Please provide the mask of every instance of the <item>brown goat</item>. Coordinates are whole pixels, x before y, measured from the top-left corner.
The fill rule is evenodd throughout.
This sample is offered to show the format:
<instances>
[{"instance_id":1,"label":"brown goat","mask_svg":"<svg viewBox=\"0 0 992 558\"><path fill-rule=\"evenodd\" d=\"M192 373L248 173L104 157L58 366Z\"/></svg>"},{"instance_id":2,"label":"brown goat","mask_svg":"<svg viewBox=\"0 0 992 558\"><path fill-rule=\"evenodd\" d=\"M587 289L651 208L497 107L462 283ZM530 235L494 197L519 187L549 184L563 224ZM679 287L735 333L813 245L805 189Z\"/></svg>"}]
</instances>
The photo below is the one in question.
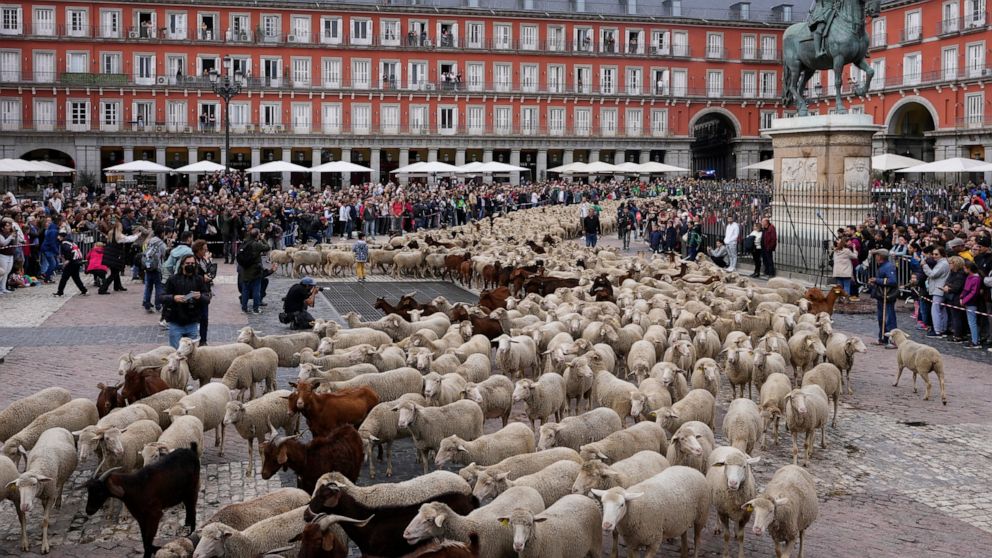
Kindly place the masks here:
<instances>
[{"instance_id":1,"label":"brown goat","mask_svg":"<svg viewBox=\"0 0 992 558\"><path fill-rule=\"evenodd\" d=\"M120 393L126 403L130 404L149 396L164 390L169 389L169 385L160 377L158 369L149 368L145 369L128 371L125 375L124 383Z\"/></svg>"},{"instance_id":2,"label":"brown goat","mask_svg":"<svg viewBox=\"0 0 992 558\"><path fill-rule=\"evenodd\" d=\"M318 393L314 391L320 382L303 381L290 384L296 389L288 398L289 413L301 412L307 421L308 428L317 436L326 434L344 424L359 426L371 409L381 401L374 390L366 386L346 389L329 393Z\"/></svg>"},{"instance_id":3,"label":"brown goat","mask_svg":"<svg viewBox=\"0 0 992 558\"><path fill-rule=\"evenodd\" d=\"M123 384L122 383L112 386L108 386L102 383L98 383L97 386L99 392L96 403L99 417L103 417L110 413L113 409L123 407L127 404L119 391Z\"/></svg>"},{"instance_id":4,"label":"brown goat","mask_svg":"<svg viewBox=\"0 0 992 558\"><path fill-rule=\"evenodd\" d=\"M287 436L280 435L276 429L270 425L271 440L260 444L260 452L263 458L262 478L268 480L280 469L292 469L298 476L297 487L311 494L319 478L325 473L337 471L353 482L357 481L364 457L362 440L354 426L345 424L331 431L325 436L316 436L308 444L298 441L299 435Z\"/></svg>"}]
</instances>

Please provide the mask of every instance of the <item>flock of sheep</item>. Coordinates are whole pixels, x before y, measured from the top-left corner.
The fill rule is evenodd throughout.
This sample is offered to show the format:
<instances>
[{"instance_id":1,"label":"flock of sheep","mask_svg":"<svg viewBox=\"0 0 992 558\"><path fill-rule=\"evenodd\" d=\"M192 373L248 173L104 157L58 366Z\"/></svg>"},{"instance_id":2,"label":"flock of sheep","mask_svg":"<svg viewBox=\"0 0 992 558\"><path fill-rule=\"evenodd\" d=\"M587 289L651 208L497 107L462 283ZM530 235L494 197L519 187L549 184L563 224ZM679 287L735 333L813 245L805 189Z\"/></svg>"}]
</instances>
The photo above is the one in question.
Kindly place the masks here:
<instances>
[{"instance_id":1,"label":"flock of sheep","mask_svg":"<svg viewBox=\"0 0 992 558\"><path fill-rule=\"evenodd\" d=\"M498 260L511 267L539 266L528 277L578 278L579 286L546 294L502 291L499 308L453 305L440 297L404 316L392 314L370 322L348 315L349 328L319 319L312 332L265 336L245 327L234 344L206 347L184 340L177 351L167 347L120 357L121 384L101 385L97 403L52 386L0 410L0 496L13 501L22 529L22 549L30 550L26 517L37 499L44 508L41 551L49 553L48 526L69 475L91 458L98 462L89 487L102 486L139 515L112 485L116 475L169 471L171 454L203 455L205 434L212 430L221 456L228 425L249 444L249 475L254 474L254 441L259 441L264 475L290 465L299 476L301 488L287 488L222 508L197 532L159 548L151 545L162 511L149 527L139 518L148 556L346 556L349 539L367 556L599 557L606 535L616 557L621 539L629 555L655 556L663 541L680 538L683 558L691 547L696 557L711 510L716 512L726 557L733 537L742 558L747 522L755 536L771 535L777 556L788 556L818 515L815 481L810 472L816 433L826 448L825 428L836 427L838 399L852 392L850 374L855 356L867 350L861 340L832 330L830 315L808 313L800 284L776 278L763 288L708 263L624 257L608 249L584 250L560 241L578 232L575 215L566 208L540 208L453 231L444 247L418 236L404 238L392 252L393 271L420 274L432 268L431 257L472 250L471 266L480 270ZM424 474L406 482L355 485L359 466L374 480L385 448L386 478L392 475L392 443L410 437ZM941 355L896 331L899 373L906 367L923 378L930 398L929 372L935 372L946 404ZM287 451L318 451L297 439L302 417L315 437L357 447L347 467L342 456L296 465ZM792 437L792 463L758 480L751 469L772 438L777 446L781 422ZM347 267L332 250L288 254L297 274L312 265ZM277 368L298 366L299 378L288 389L276 390ZM609 232L615 208L605 202L603 228ZM482 320L491 320L497 331L474 332ZM403 254L417 254L415 267L403 264ZM527 420L510 423L514 406ZM492 418L499 429L486 434L483 426ZM589 294L593 283L609 292Z\"/></svg>"}]
</instances>

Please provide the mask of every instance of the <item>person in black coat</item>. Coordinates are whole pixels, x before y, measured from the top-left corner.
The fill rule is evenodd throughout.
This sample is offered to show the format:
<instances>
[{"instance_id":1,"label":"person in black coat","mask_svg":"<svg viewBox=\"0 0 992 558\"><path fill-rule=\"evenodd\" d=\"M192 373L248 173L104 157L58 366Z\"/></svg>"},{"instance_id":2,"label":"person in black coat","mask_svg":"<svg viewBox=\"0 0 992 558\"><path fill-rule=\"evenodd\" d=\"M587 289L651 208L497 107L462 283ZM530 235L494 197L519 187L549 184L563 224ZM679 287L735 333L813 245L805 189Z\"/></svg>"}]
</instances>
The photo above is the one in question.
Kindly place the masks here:
<instances>
[{"instance_id":1,"label":"person in black coat","mask_svg":"<svg viewBox=\"0 0 992 558\"><path fill-rule=\"evenodd\" d=\"M163 309L164 318L168 325L170 346L177 349L182 336L195 340L199 339L199 327L204 305L209 302L211 294L202 274L197 271L198 267L195 255L190 254L180 259L179 272L171 276L165 285L164 291L160 299Z\"/></svg>"},{"instance_id":2,"label":"person in black coat","mask_svg":"<svg viewBox=\"0 0 992 558\"><path fill-rule=\"evenodd\" d=\"M66 232L59 232L58 237L60 244L60 253L65 263L58 287L57 291L54 296L63 296L65 287L71 277L71 279L84 297L88 292L83 283L80 277L80 273L83 257L77 245L68 239Z\"/></svg>"}]
</instances>

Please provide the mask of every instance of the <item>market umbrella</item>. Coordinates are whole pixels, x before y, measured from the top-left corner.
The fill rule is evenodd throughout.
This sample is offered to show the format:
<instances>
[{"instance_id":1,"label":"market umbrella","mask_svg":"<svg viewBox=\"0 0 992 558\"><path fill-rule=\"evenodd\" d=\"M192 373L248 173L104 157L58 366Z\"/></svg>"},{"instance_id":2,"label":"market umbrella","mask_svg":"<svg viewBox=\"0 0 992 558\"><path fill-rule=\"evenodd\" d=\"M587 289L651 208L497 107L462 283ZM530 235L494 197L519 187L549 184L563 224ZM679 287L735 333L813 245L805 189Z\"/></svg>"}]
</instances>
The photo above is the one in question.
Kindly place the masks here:
<instances>
[{"instance_id":1,"label":"market umbrella","mask_svg":"<svg viewBox=\"0 0 992 558\"><path fill-rule=\"evenodd\" d=\"M526 167L517 166L495 161L481 163L473 172L492 173L504 173L526 171L531 170Z\"/></svg>"},{"instance_id":2,"label":"market umbrella","mask_svg":"<svg viewBox=\"0 0 992 558\"><path fill-rule=\"evenodd\" d=\"M391 174L436 174L443 173L456 174L460 172L460 168L449 164L435 161L428 162L417 162L391 171Z\"/></svg>"},{"instance_id":3,"label":"market umbrella","mask_svg":"<svg viewBox=\"0 0 992 558\"><path fill-rule=\"evenodd\" d=\"M271 173L294 172L307 173L312 172L310 168L299 165L286 161L273 161L249 168L245 172L254 174L257 173Z\"/></svg>"},{"instance_id":4,"label":"market umbrella","mask_svg":"<svg viewBox=\"0 0 992 558\"><path fill-rule=\"evenodd\" d=\"M774 159L768 159L757 163L750 165L744 167L744 170L761 170L774 171Z\"/></svg>"},{"instance_id":5,"label":"market umbrella","mask_svg":"<svg viewBox=\"0 0 992 558\"><path fill-rule=\"evenodd\" d=\"M372 172L372 169L364 166L345 161L334 161L319 165L310 169L310 172L319 173L363 173Z\"/></svg>"},{"instance_id":6,"label":"market umbrella","mask_svg":"<svg viewBox=\"0 0 992 558\"><path fill-rule=\"evenodd\" d=\"M103 171L111 173L146 173L150 174L167 173L175 172L170 168L151 161L139 160L104 168Z\"/></svg>"},{"instance_id":7,"label":"market umbrella","mask_svg":"<svg viewBox=\"0 0 992 558\"><path fill-rule=\"evenodd\" d=\"M871 160L872 169L879 171L887 171L901 169L918 165L925 163L920 160L895 154L887 153L873 156Z\"/></svg>"},{"instance_id":8,"label":"market umbrella","mask_svg":"<svg viewBox=\"0 0 992 558\"><path fill-rule=\"evenodd\" d=\"M225 170L226 166L210 161L205 160L183 166L175 169L175 172L184 173L211 173Z\"/></svg>"},{"instance_id":9,"label":"market umbrella","mask_svg":"<svg viewBox=\"0 0 992 558\"><path fill-rule=\"evenodd\" d=\"M646 174L650 174L672 172L687 172L689 169L672 165L651 161L639 164L640 172Z\"/></svg>"},{"instance_id":10,"label":"market umbrella","mask_svg":"<svg viewBox=\"0 0 992 558\"><path fill-rule=\"evenodd\" d=\"M971 172L982 172L973 170L980 167L988 166L986 162L967 158L956 157L938 161L917 165L897 170L894 172L901 173L948 173Z\"/></svg>"},{"instance_id":11,"label":"market umbrella","mask_svg":"<svg viewBox=\"0 0 992 558\"><path fill-rule=\"evenodd\" d=\"M574 162L547 169L547 172L554 172L564 174L582 173L586 171L587 164L582 162Z\"/></svg>"},{"instance_id":12,"label":"market umbrella","mask_svg":"<svg viewBox=\"0 0 992 558\"><path fill-rule=\"evenodd\" d=\"M20 159L0 159L0 175L7 176L51 176L53 172L37 162L33 161L27 161Z\"/></svg>"},{"instance_id":13,"label":"market umbrella","mask_svg":"<svg viewBox=\"0 0 992 558\"><path fill-rule=\"evenodd\" d=\"M28 161L40 166L48 170L54 174L71 174L76 172L75 169L47 161Z\"/></svg>"}]
</instances>

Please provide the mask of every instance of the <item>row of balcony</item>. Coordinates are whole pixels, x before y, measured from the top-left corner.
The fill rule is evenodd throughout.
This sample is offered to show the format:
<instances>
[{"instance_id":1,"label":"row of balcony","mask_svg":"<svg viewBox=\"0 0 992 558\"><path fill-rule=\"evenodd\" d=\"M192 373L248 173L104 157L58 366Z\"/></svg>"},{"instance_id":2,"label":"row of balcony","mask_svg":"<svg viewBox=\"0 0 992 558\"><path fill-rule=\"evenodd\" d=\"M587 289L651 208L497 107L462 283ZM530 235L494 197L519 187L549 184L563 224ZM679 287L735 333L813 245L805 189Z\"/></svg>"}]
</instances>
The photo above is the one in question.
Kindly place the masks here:
<instances>
[{"instance_id":1,"label":"row of balcony","mask_svg":"<svg viewBox=\"0 0 992 558\"><path fill-rule=\"evenodd\" d=\"M969 33L987 29L987 20L985 12L979 12L963 17L947 19L936 22L933 35L942 37L948 35ZM900 41L902 44L920 42L925 38L923 25L904 29L899 33ZM870 33L870 49L883 49L889 46L888 33Z\"/></svg>"},{"instance_id":2,"label":"row of balcony","mask_svg":"<svg viewBox=\"0 0 992 558\"><path fill-rule=\"evenodd\" d=\"M674 86L669 82L650 84L620 84L584 83L580 80L565 80L560 83L537 84L491 81L472 83L453 80L403 80L383 79L374 83L367 80L334 80L315 85L309 80L296 80L283 77L248 77L240 79L245 91L284 90L307 93L340 92L370 94L434 94L457 95L472 94L497 95L578 95L679 98L684 97L725 97L773 99L777 94L778 79L774 79L774 86L769 89L730 87L721 84ZM213 84L208 76L159 76L130 74L60 73L55 81L50 75L25 73L16 76L14 72L0 72L0 86L100 88L130 88L137 87L212 90Z\"/></svg>"},{"instance_id":3,"label":"row of balcony","mask_svg":"<svg viewBox=\"0 0 992 558\"><path fill-rule=\"evenodd\" d=\"M921 87L972 80L992 78L992 65L975 65L962 68L952 68L913 73L905 73L901 75L887 76L883 78L874 77L870 87L870 91L879 91L887 89L897 89L911 87ZM812 98L834 96L835 89L821 86L811 88ZM842 95L852 94L858 83L853 81L843 83L841 90Z\"/></svg>"},{"instance_id":4,"label":"row of balcony","mask_svg":"<svg viewBox=\"0 0 992 558\"><path fill-rule=\"evenodd\" d=\"M459 125L444 127L432 125L390 125L368 126L333 124L318 126L310 124L272 124L268 125L231 123L230 133L241 136L284 134L299 135L394 136L455 136L566 137L660 138L670 136L668 129L659 126L652 129L645 129L638 127L578 126L574 125L553 127L541 126L499 126L493 125L475 126ZM189 125L181 122L159 122L152 124L137 122L118 123L80 122L44 120L22 121L9 119L0 121L0 131L35 132L85 132L199 135L222 135L226 132L222 124L213 122Z\"/></svg>"},{"instance_id":5,"label":"row of balcony","mask_svg":"<svg viewBox=\"0 0 992 558\"><path fill-rule=\"evenodd\" d=\"M472 40L451 35L436 37L427 34L398 36L392 34L357 36L348 36L345 32L334 35L323 33L284 33L242 30L228 30L224 32L184 30L174 31L167 28L133 27L124 30L119 27L69 27L62 25L36 28L29 39L94 39L121 42L147 43L152 42L170 42L270 46L292 46L301 47L316 46L336 48L418 50L464 50L494 52L626 56L691 58L694 50L687 44L673 44L660 42L600 40L540 40L484 39ZM730 49L721 46L708 46L697 49L708 59L729 59L735 56L739 59L760 62L781 62L779 49L740 48Z\"/></svg>"}]
</instances>

